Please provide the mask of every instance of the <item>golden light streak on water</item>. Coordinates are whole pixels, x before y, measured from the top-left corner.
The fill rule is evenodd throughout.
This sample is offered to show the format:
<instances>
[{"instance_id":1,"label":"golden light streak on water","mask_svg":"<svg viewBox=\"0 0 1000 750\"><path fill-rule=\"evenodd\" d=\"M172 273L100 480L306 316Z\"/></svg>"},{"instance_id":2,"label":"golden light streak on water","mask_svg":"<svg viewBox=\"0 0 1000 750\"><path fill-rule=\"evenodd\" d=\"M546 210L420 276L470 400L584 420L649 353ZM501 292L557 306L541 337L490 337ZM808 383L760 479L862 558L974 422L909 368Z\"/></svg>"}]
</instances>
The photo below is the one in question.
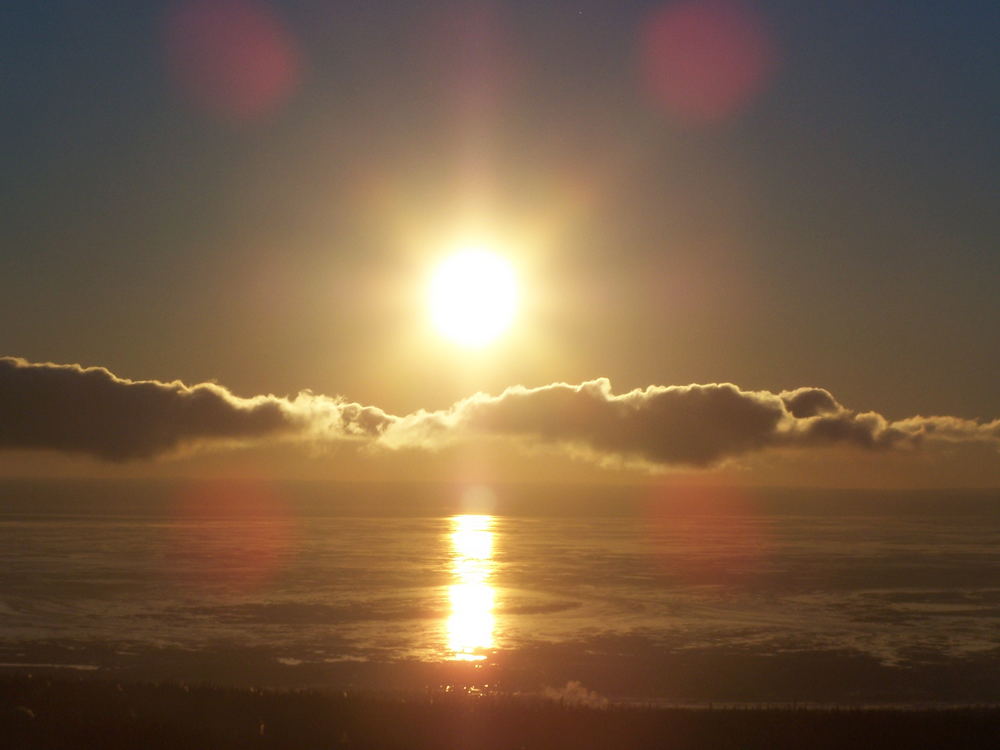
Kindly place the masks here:
<instances>
[{"instance_id":1,"label":"golden light streak on water","mask_svg":"<svg viewBox=\"0 0 1000 750\"><path fill-rule=\"evenodd\" d=\"M494 572L494 564L492 559L494 518L489 515L458 515L451 518L451 570L453 583L449 587L450 613L446 624L449 659L459 661L481 661L487 658L486 652L494 647L495 607L495 591L490 582Z\"/></svg>"}]
</instances>

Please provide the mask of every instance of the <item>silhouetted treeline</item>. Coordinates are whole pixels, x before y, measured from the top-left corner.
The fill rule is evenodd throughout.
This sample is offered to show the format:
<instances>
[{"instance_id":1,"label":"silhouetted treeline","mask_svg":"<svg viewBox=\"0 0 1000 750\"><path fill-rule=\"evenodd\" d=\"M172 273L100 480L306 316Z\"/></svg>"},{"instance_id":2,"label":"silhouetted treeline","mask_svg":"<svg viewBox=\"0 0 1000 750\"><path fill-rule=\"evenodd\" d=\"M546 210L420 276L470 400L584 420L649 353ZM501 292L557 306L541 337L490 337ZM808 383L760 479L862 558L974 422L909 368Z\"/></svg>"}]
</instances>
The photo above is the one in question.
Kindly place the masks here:
<instances>
[{"instance_id":1,"label":"silhouetted treeline","mask_svg":"<svg viewBox=\"0 0 1000 750\"><path fill-rule=\"evenodd\" d=\"M133 684L14 675L0 679L0 746L12 750L81 748L171 750L250 748L432 750L571 750L637 748L775 750L878 748L997 748L1000 744L1000 707L925 710L853 709L728 708L715 710L635 707L587 708L513 696L422 695L418 696L360 695L311 691L265 691L206 686Z\"/></svg>"}]
</instances>

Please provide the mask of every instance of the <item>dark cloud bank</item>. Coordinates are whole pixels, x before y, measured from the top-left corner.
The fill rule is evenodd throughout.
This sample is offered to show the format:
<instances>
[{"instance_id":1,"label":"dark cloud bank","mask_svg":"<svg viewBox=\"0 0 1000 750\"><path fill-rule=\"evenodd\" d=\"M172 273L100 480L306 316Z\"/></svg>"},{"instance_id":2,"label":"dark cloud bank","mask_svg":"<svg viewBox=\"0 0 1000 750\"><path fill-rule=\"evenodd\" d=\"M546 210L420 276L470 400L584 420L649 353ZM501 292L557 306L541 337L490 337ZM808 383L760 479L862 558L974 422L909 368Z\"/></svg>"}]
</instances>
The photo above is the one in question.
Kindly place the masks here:
<instances>
[{"instance_id":1,"label":"dark cloud bank","mask_svg":"<svg viewBox=\"0 0 1000 750\"><path fill-rule=\"evenodd\" d=\"M77 452L115 461L150 458L194 447L287 440L310 441L355 441L377 449L435 449L457 442L488 437L518 441L526 446L563 450L577 456L607 464L642 464L652 467L710 467L731 458L766 449L843 445L869 450L915 449L925 442L986 443L1000 448L1000 419L988 423L945 416L919 417L890 422L875 412L858 413L841 405L828 391L816 387L777 392L743 390L732 384L653 386L615 395L607 378L576 385L557 383L537 388L514 386L495 396L477 394L454 404L449 410L392 416L379 409L307 392L289 398L270 395L242 398L211 382L188 386L179 382L135 381L119 378L106 369L32 362L0 357L0 448Z\"/></svg>"},{"instance_id":2,"label":"dark cloud bank","mask_svg":"<svg viewBox=\"0 0 1000 750\"><path fill-rule=\"evenodd\" d=\"M315 434L346 439L376 435L387 419L380 410L304 393L291 400L267 395L241 399L213 382L187 386L180 382L136 381L120 378L104 368L29 362L18 358L0 357L0 449L47 449L88 454L113 461L148 458L207 443L239 444L267 439L305 438Z\"/></svg>"},{"instance_id":3,"label":"dark cloud bank","mask_svg":"<svg viewBox=\"0 0 1000 750\"><path fill-rule=\"evenodd\" d=\"M558 383L538 388L510 387L497 397L477 394L442 412L420 412L395 420L379 441L390 446L431 445L473 435L510 436L538 446L557 446L604 463L639 462L654 466L708 467L737 456L767 448L827 446L841 444L871 450L915 448L926 441L985 442L1000 446L1000 420L984 423L950 417L918 417L891 423L875 412L857 413L842 406L826 389L804 388L778 393L742 390L733 384L654 386L615 395L607 378L576 385Z\"/></svg>"}]
</instances>

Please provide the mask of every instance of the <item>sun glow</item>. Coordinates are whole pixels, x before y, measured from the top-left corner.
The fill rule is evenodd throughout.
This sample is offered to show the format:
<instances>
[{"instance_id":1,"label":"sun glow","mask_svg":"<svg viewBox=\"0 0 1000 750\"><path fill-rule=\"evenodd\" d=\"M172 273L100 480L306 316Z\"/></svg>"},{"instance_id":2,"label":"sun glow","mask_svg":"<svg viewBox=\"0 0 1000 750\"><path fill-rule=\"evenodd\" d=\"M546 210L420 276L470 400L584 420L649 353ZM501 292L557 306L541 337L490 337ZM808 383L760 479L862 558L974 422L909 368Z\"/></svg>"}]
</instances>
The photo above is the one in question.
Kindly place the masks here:
<instances>
[{"instance_id":1,"label":"sun glow","mask_svg":"<svg viewBox=\"0 0 1000 750\"><path fill-rule=\"evenodd\" d=\"M514 270L508 261L496 254L482 248L469 248L450 256L439 265L432 276L429 292L430 316L435 327L442 335L463 346L474 348L482 347L496 338L510 327L516 311L517 301L517 285Z\"/></svg>"}]
</instances>

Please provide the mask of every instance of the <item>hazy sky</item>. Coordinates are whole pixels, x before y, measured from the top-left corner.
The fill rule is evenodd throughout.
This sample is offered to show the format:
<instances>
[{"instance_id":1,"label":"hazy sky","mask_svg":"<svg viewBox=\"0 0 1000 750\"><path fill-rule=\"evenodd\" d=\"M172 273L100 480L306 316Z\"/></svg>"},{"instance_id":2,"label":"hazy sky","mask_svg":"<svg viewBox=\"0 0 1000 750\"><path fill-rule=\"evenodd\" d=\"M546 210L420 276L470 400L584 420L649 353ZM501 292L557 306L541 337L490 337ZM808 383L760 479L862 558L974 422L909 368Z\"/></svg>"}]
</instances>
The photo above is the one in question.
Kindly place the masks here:
<instances>
[{"instance_id":1,"label":"hazy sky","mask_svg":"<svg viewBox=\"0 0 1000 750\"><path fill-rule=\"evenodd\" d=\"M999 418L1000 198L1000 16L994 2L550 2L440 3L206 0L158 2L7 2L0 14L4 160L0 205L0 353L27 360L104 367L123 379L220 383L223 412L234 397L276 394L273 416L219 427L217 410L186 431L172 409L116 401L113 383L85 421L73 400L15 376L3 381L0 473L181 472L257 465L308 476L474 475L485 461L491 476L603 476L637 460L697 474L717 461L756 461L730 469L738 481L791 483L1000 484ZM427 276L458 240L470 237L489 244L516 267L523 300L511 331L475 353L443 340L427 323ZM565 408L550 404L551 389L531 393L530 419L502 404L450 412L448 430L572 447L573 458L538 461L507 442L412 453L397 444L433 440L405 419L419 410L439 411L477 392L610 379L612 395L647 387L732 382L742 390L716 396L758 415L702 405L677 417L682 392L642 392L641 422L622 421L619 401L580 387ZM331 454L322 446L215 452L165 466L149 459L195 440L232 440L305 430L286 400L305 388L369 408L390 421L364 424ZM130 418L169 422L174 440L129 457L92 446L137 440ZM781 393L823 387L836 401L830 412L793 414ZM955 418L925 442L926 423L890 424L922 415ZM707 449L692 460L668 449L676 440ZM60 403L72 427L46 420ZM848 456L830 469L828 450ZM874 410L885 425L856 416Z\"/></svg>"}]
</instances>

